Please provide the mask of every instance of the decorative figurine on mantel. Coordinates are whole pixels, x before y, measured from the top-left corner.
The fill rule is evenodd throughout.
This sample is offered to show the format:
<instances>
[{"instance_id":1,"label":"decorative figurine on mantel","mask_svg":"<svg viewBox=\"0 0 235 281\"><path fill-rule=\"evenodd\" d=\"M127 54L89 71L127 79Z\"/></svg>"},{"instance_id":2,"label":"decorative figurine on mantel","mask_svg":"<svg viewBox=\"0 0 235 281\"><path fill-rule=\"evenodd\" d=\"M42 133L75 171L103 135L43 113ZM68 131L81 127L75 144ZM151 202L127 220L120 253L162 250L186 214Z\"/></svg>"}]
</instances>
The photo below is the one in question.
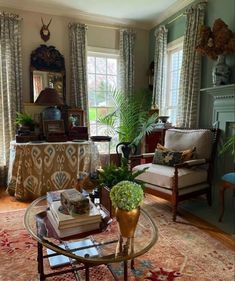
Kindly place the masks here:
<instances>
[{"instance_id":1,"label":"decorative figurine on mantel","mask_svg":"<svg viewBox=\"0 0 235 281\"><path fill-rule=\"evenodd\" d=\"M212 74L213 86L217 86L230 84L231 70L225 61L225 55L235 53L235 34L229 29L227 24L225 24L220 18L215 20L212 30L207 26L202 26L200 32L200 41L196 49L199 52L203 55L206 55L213 60L217 60L213 68Z\"/></svg>"}]
</instances>

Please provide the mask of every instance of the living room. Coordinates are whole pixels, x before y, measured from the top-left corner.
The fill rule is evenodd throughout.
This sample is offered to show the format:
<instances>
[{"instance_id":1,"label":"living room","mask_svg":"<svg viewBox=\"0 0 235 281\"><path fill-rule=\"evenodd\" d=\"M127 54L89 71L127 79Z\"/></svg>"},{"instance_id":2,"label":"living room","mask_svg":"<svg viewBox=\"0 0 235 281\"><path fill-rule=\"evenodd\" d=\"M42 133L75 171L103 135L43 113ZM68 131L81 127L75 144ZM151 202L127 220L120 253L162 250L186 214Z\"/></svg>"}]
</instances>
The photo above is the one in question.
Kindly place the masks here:
<instances>
[{"instance_id":1,"label":"living room","mask_svg":"<svg viewBox=\"0 0 235 281\"><path fill-rule=\"evenodd\" d=\"M224 217L219 221L222 205L222 177L229 173L234 174L233 149L222 154L220 153L226 140L234 134L235 57L233 47L226 57L226 63L230 70L230 77L226 83L214 81L212 71L217 60L202 47L184 59L184 49L187 17L191 10L201 5L202 12L197 20L202 20L210 29L218 18L227 25L233 38L235 31L235 0L209 0L204 2L188 0L148 1L129 1L123 10L116 1L102 1L98 4L88 0L86 5L81 1L76 7L69 1L37 1L0 1L1 17L14 17L20 23L19 54L21 69L17 69L15 75L15 100L6 99L4 86L1 91L0 120L1 133L0 144L0 177L1 181L0 206L1 221L0 226L1 255L4 269L0 269L0 280L12 280L15 272L21 280L37 280L36 242L28 237L22 221L25 209L29 204L18 200L21 196L27 197L28 192L21 191L10 197L6 189L10 190L7 184L8 162L10 144L15 139L16 131L15 126L16 112L26 111L37 118L43 105L34 105L37 98L34 94L32 59L32 53L42 45L53 46L58 50L64 62L62 92L63 103L76 113L82 108L83 125L89 126L89 136L96 135L100 136L104 134L103 130L99 131L97 125L93 123L93 110L98 108L93 103L93 97L79 98L79 86L83 90L92 86L93 73L90 71L93 60L104 58L111 61L116 68L116 72L112 74L111 84L116 87L120 72L120 54L121 30L129 29L134 43L134 70L128 77L133 83L127 91L139 92L149 88L152 94L152 110L158 111L158 115L169 115L168 122L172 126L203 129L220 129L220 135L213 163L212 194L212 206L209 206L204 195L180 202L176 222L172 221L171 199L169 202L156 196L149 195L144 203L149 213L155 216L159 234L157 248L153 248L143 257L146 263L151 263L153 267L145 267L141 262L141 257L136 259L136 269L140 270L139 277L137 270L129 276L130 280L159 280L165 274L169 280L231 280L234 275L234 261L230 263L234 254L234 236L235 232L234 215L235 211L234 182L229 182L224 195ZM185 76L184 84L192 95L188 100L188 107L180 106L175 100L170 98L169 63L165 70L159 66L163 61L165 51L168 59L176 55L178 82L182 59L192 68L191 61L196 60L194 78ZM86 35L86 49L80 49L87 54L88 84L84 86L83 82L76 83L79 72L73 69L78 66L74 61L83 59L74 56L72 41L77 39L71 38L77 23ZM103 266L91 269L93 279L113 280L107 273ZM20 269L25 263L24 259L19 260L16 255L21 255L25 252L30 268L24 270ZM121 265L113 268L118 280L123 280ZM117 142L111 144L111 158L115 158ZM187 241L187 249L177 248L177 238L182 244ZM53 280L73 280L70 274ZM190 107L189 112L181 112L181 119L176 110ZM160 99L161 85L167 95ZM138 152L145 153L149 151L139 145ZM200 260L196 267L191 264L196 261L196 251ZM164 72L165 86L158 81ZM69 165L75 174L72 160L67 159ZM32 174L30 160L26 169ZM47 29L44 35L39 34L43 27ZM17 269L11 269L14 258ZM6 246L7 241L13 243L11 248ZM166 127L160 127L156 131L164 131ZM51 162L45 172L50 173ZM35 170L40 170L40 163L38 162ZM209 267L212 274L204 273ZM190 243L188 241L190 234L193 238ZM206 263L206 257L215 255L209 259ZM160 59L156 67L157 55ZM160 257L155 258L157 250ZM157 267L159 271L151 274ZM161 30L161 36L155 36ZM17 65L17 59L11 63ZM215 262L217 256L218 261L217 268ZM164 51L156 46L163 46ZM163 38L167 41L156 41ZM4 103L8 110L4 111ZM195 25L190 31L196 30ZM72 171L66 171L70 176ZM6 136L7 142L2 141ZM17 230L14 237L13 230ZM23 241L19 246L19 239ZM185 121L177 124L179 120ZM164 249L169 252L164 254ZM28 242L29 248L25 246ZM163 109L167 104L167 109Z\"/></svg>"}]
</instances>

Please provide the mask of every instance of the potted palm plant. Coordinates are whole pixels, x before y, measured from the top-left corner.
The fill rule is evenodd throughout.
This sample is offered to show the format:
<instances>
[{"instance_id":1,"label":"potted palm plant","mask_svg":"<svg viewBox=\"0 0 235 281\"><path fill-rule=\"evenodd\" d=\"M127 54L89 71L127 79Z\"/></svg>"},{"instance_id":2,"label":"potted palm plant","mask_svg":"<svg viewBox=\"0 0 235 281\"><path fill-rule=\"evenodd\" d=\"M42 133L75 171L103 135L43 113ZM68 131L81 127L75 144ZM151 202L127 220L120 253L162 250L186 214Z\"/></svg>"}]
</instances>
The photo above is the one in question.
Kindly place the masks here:
<instances>
[{"instance_id":1,"label":"potted palm plant","mask_svg":"<svg viewBox=\"0 0 235 281\"><path fill-rule=\"evenodd\" d=\"M152 96L150 90L142 90L133 94L134 95L129 96L120 90L116 89L111 89L110 92L112 96L115 106L114 110L103 117L99 117L99 124L108 126L107 133L112 136L114 133L118 133L120 142L116 148L118 154L118 147L121 146L122 151L125 158L128 159L133 147L136 147L144 136L152 131L156 122L158 117L156 113L150 115L149 113L151 105L151 98Z\"/></svg>"}]
</instances>

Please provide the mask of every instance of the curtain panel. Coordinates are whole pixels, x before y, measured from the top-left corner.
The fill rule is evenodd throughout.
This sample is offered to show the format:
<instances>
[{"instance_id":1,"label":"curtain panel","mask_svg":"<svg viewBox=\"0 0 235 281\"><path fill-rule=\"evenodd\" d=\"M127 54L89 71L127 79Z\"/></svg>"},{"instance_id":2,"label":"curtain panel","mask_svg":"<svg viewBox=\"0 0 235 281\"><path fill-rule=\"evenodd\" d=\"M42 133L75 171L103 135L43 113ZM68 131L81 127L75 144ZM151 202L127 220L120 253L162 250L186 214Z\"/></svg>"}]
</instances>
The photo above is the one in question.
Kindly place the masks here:
<instances>
[{"instance_id":1,"label":"curtain panel","mask_svg":"<svg viewBox=\"0 0 235 281\"><path fill-rule=\"evenodd\" d=\"M155 30L155 38L156 36L155 43L154 64L154 72L153 85L153 89L152 108L159 108L160 115L165 115L166 113L165 97L166 91L166 78L167 72L166 68L167 52L167 37L168 31L164 25L161 26Z\"/></svg>"},{"instance_id":2,"label":"curtain panel","mask_svg":"<svg viewBox=\"0 0 235 281\"><path fill-rule=\"evenodd\" d=\"M177 120L176 122L178 127L196 128L198 125L198 112L200 89L201 65L201 58L200 54L196 51L196 47L199 42L199 34L200 28L204 23L206 3L201 3L192 7L187 9L185 13L187 17L186 22L186 32L184 37L183 50L183 58L181 72L180 85L178 101Z\"/></svg>"},{"instance_id":3,"label":"curtain panel","mask_svg":"<svg viewBox=\"0 0 235 281\"><path fill-rule=\"evenodd\" d=\"M0 12L0 185L6 185L7 169L9 161L9 153L10 141L15 138L15 124L16 112L20 112L22 109L22 68L21 45L21 21L18 16L18 15Z\"/></svg>"},{"instance_id":4,"label":"curtain panel","mask_svg":"<svg viewBox=\"0 0 235 281\"><path fill-rule=\"evenodd\" d=\"M88 125L88 101L87 78L87 26L83 24L78 23L69 24L69 29L70 51L71 75L71 85L70 104L71 106L78 107L84 110L85 124Z\"/></svg>"},{"instance_id":5,"label":"curtain panel","mask_svg":"<svg viewBox=\"0 0 235 281\"><path fill-rule=\"evenodd\" d=\"M135 64L135 60L134 58L136 33L131 29L121 29L120 32L120 86L124 93L128 96L133 94L134 90L134 86Z\"/></svg>"}]
</instances>

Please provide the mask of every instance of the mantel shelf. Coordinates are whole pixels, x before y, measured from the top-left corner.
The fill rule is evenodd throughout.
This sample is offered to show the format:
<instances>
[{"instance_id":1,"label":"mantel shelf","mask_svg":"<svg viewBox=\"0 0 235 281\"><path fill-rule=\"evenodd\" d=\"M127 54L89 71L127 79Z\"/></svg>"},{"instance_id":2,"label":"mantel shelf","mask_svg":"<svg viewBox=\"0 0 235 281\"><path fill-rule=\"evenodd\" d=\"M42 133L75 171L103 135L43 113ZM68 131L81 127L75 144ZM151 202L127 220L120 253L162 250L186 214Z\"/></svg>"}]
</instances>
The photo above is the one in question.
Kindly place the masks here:
<instances>
[{"instance_id":1,"label":"mantel shelf","mask_svg":"<svg viewBox=\"0 0 235 281\"><path fill-rule=\"evenodd\" d=\"M200 89L200 92L215 92L223 90L226 90L235 89L235 84L230 84L226 85L218 86L213 87Z\"/></svg>"}]
</instances>

